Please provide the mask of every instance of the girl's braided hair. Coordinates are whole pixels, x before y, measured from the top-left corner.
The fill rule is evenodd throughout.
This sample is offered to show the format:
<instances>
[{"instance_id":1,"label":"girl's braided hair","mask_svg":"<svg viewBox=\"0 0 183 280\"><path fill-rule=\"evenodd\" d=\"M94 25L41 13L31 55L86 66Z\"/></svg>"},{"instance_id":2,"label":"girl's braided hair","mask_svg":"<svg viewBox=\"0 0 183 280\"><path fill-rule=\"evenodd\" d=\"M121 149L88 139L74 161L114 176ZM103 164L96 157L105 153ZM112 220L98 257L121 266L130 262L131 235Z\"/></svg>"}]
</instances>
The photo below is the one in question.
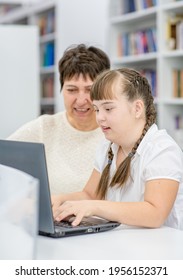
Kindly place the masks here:
<instances>
[{"instance_id":1,"label":"girl's braided hair","mask_svg":"<svg viewBox=\"0 0 183 280\"><path fill-rule=\"evenodd\" d=\"M140 138L137 141L129 154L119 166L110 182L110 166L112 162L113 158L113 154L111 146L111 142L108 152L108 163L104 169L102 173L101 177L96 193L101 199L105 198L108 187L112 187L116 185L122 188L127 181L130 175L130 166L131 160L135 154L138 147L144 136L148 130L151 125L156 122L156 112L155 107L153 102L154 100L152 95L151 88L149 84L147 79L134 69L124 68L120 68L122 69L110 70L105 71L98 76L92 87L91 92L91 100L113 99L114 94L112 88L114 84L118 81L120 81L121 87L121 94L125 94L129 101L133 101L137 99L141 99L144 103L145 111L146 122Z\"/></svg>"}]
</instances>

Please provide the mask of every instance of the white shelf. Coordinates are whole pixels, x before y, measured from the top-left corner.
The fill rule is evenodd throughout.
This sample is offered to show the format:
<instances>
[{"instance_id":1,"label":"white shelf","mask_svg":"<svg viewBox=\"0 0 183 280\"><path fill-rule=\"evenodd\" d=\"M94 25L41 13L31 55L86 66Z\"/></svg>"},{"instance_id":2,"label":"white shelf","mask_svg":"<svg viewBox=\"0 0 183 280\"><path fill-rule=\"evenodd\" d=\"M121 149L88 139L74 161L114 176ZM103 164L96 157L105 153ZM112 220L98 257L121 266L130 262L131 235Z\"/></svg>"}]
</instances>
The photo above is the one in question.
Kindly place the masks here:
<instances>
[{"instance_id":1,"label":"white shelf","mask_svg":"<svg viewBox=\"0 0 183 280\"><path fill-rule=\"evenodd\" d=\"M57 70L54 65L52 66L46 66L42 67L44 66L40 67L40 73L43 74L51 74L56 72Z\"/></svg>"},{"instance_id":2,"label":"white shelf","mask_svg":"<svg viewBox=\"0 0 183 280\"><path fill-rule=\"evenodd\" d=\"M174 57L178 57L182 58L183 56L183 50L179 50L181 49L178 50L166 51L162 53L162 56L165 57L169 58Z\"/></svg>"},{"instance_id":3,"label":"white shelf","mask_svg":"<svg viewBox=\"0 0 183 280\"><path fill-rule=\"evenodd\" d=\"M166 105L183 105L183 98L172 98L170 99L165 99L159 100L160 103Z\"/></svg>"},{"instance_id":4,"label":"white shelf","mask_svg":"<svg viewBox=\"0 0 183 280\"><path fill-rule=\"evenodd\" d=\"M14 4L12 5L19 5L20 4L21 6L22 2L21 0L20 1L16 0L18 1L12 0L1 0L0 5L4 5L5 4L10 5Z\"/></svg>"},{"instance_id":5,"label":"white shelf","mask_svg":"<svg viewBox=\"0 0 183 280\"><path fill-rule=\"evenodd\" d=\"M165 0L164 3L162 6L163 10L166 11L175 12L179 11L180 8L182 8L182 1L175 1L168 3L167 4Z\"/></svg>"},{"instance_id":6,"label":"white shelf","mask_svg":"<svg viewBox=\"0 0 183 280\"><path fill-rule=\"evenodd\" d=\"M159 55L155 52L152 53L142 54L130 56L117 57L112 58L112 63L116 65L119 64L127 64L142 62L147 62L152 60L156 60L158 56Z\"/></svg>"},{"instance_id":7,"label":"white shelf","mask_svg":"<svg viewBox=\"0 0 183 280\"><path fill-rule=\"evenodd\" d=\"M13 23L17 21L22 19L23 18L28 17L30 13L30 7L26 6L21 7L23 8L16 8L10 12L4 15L1 15L0 20L0 24L2 23L4 24L9 23Z\"/></svg>"},{"instance_id":8,"label":"white shelf","mask_svg":"<svg viewBox=\"0 0 183 280\"><path fill-rule=\"evenodd\" d=\"M41 36L40 37L40 42L41 44L44 43L52 41L54 41L56 38L55 32Z\"/></svg>"},{"instance_id":9,"label":"white shelf","mask_svg":"<svg viewBox=\"0 0 183 280\"><path fill-rule=\"evenodd\" d=\"M55 103L55 99L53 98L42 98L41 101L41 105L45 106L46 105L54 105Z\"/></svg>"},{"instance_id":10,"label":"white shelf","mask_svg":"<svg viewBox=\"0 0 183 280\"><path fill-rule=\"evenodd\" d=\"M151 7L153 8L145 9L140 11L134 12L127 14L120 15L114 16L110 18L110 22L111 24L122 23L126 23L135 21L135 22L139 21L146 20L146 18L155 18L157 11L157 7Z\"/></svg>"}]
</instances>

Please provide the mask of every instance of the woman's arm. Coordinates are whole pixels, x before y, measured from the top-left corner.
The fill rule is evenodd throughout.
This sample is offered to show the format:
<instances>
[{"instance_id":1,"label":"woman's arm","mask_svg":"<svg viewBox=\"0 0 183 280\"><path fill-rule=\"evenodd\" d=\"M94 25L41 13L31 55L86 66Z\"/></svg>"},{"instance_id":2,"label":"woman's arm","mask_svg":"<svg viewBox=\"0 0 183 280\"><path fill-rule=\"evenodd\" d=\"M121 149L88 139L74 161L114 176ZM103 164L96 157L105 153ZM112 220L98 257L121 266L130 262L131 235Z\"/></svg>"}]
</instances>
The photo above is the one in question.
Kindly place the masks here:
<instances>
[{"instance_id":1,"label":"woman's arm","mask_svg":"<svg viewBox=\"0 0 183 280\"><path fill-rule=\"evenodd\" d=\"M162 225L166 219L170 212L176 197L179 185L177 181L165 179L160 179L158 180L147 181L145 188L144 201L142 202L117 202L109 201L93 200L71 201L67 201L60 206L59 210L59 214L57 217L58 220L62 220L68 216L73 215L76 217L72 225L78 225L84 216L90 216L94 215L99 216L106 219L116 221L130 225L148 227L158 227Z\"/></svg>"}]
</instances>

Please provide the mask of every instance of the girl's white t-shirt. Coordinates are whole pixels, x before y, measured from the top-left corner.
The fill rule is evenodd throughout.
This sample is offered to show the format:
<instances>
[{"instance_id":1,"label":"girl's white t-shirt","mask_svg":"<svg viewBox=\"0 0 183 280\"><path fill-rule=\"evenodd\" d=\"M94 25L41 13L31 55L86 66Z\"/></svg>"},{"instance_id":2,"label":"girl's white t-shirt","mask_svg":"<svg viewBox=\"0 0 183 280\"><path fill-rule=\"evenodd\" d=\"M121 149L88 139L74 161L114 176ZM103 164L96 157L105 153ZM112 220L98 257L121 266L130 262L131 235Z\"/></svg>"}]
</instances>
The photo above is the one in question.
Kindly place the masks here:
<instances>
[{"instance_id":1,"label":"girl's white t-shirt","mask_svg":"<svg viewBox=\"0 0 183 280\"><path fill-rule=\"evenodd\" d=\"M179 182L179 190L173 207L165 223L167 225L176 228L183 229L183 153L180 148L173 139L169 136L165 130L159 130L157 125L153 124L148 131L141 142L131 162L131 175L124 187L121 188L117 187L109 187L107 192L106 199L111 201L132 202L144 201L145 185L147 181L155 179L171 179ZM109 140L104 140L97 153L94 166L97 171L101 173L107 164L108 158L108 151L110 144ZM113 143L112 148L114 155L110 171L110 178L114 175L116 168L116 158L118 149L118 145Z\"/></svg>"}]
</instances>

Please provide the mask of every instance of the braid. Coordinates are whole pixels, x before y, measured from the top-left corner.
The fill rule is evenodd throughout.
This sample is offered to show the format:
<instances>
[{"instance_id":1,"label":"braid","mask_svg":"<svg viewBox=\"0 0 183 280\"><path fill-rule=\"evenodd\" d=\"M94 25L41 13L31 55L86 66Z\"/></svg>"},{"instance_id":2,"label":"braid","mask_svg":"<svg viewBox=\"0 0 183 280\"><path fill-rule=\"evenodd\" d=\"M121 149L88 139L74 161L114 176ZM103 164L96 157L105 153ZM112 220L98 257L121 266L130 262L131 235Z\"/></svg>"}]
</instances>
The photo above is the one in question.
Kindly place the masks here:
<instances>
[{"instance_id":1,"label":"braid","mask_svg":"<svg viewBox=\"0 0 183 280\"><path fill-rule=\"evenodd\" d=\"M112 144L111 142L109 147L108 154L108 163L104 169L102 173L100 181L98 187L96 191L96 194L99 195L100 198L104 198L107 190L107 186L109 185L110 172L110 168L113 158L114 155L113 154L111 146Z\"/></svg>"},{"instance_id":2,"label":"braid","mask_svg":"<svg viewBox=\"0 0 183 280\"><path fill-rule=\"evenodd\" d=\"M149 124L147 122L146 125L145 125L141 136L135 144L131 151L121 164L119 166L117 170L112 179L110 186L112 187L118 184L119 187L122 187L127 181L130 175L130 168L131 160L135 154L139 145L147 132L149 128Z\"/></svg>"}]
</instances>

